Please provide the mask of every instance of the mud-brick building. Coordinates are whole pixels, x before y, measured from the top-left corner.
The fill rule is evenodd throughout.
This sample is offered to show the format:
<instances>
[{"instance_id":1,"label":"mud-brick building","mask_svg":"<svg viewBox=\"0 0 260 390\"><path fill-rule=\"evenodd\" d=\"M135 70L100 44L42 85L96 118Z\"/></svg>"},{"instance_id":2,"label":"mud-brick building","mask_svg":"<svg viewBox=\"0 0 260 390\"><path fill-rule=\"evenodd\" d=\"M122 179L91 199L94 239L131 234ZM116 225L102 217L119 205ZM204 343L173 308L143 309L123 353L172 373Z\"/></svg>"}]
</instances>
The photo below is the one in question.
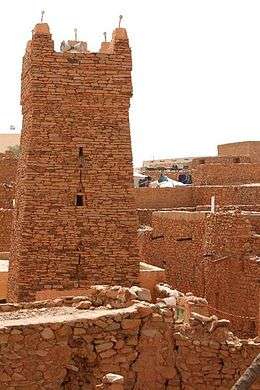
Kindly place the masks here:
<instances>
[{"instance_id":1,"label":"mud-brick building","mask_svg":"<svg viewBox=\"0 0 260 390\"><path fill-rule=\"evenodd\" d=\"M61 52L54 52L54 44L47 24L41 23L34 28L32 37L27 46L23 62L21 99L23 118L23 126L21 138L21 155L18 166L14 231L10 268L8 300L13 301L27 301L60 295L60 290L64 290L67 296L91 284L113 284L130 285L137 281L139 263L136 242L137 220L132 192L132 159L129 122L129 106L132 93L131 72L131 52L126 31L123 27L114 30L111 42L104 42L99 53L90 53L85 42L71 41L61 43Z\"/></svg>"}]
</instances>

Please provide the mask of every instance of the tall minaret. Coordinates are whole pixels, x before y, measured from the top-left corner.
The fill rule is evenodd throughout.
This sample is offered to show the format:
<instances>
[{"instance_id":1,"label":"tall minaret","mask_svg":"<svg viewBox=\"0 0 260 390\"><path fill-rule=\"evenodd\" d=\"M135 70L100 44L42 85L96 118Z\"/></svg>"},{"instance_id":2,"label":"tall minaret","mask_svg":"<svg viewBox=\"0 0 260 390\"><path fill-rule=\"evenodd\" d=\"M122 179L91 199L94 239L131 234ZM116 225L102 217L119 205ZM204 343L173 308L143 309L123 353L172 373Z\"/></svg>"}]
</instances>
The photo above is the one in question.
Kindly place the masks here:
<instances>
[{"instance_id":1,"label":"tall minaret","mask_svg":"<svg viewBox=\"0 0 260 390\"><path fill-rule=\"evenodd\" d=\"M132 94L131 73L131 53L126 30L120 27L114 30L111 42L106 42L105 49L97 53L88 53L86 43L74 41L63 42L64 52L55 52L48 24L40 23L35 26L23 60L21 101L23 116L23 125L16 191L16 206L8 291L8 300L13 301L26 301L79 293L92 284L113 284L130 285L137 282L139 265L136 241L137 217L133 198L132 159L129 123L129 107Z\"/></svg>"}]
</instances>

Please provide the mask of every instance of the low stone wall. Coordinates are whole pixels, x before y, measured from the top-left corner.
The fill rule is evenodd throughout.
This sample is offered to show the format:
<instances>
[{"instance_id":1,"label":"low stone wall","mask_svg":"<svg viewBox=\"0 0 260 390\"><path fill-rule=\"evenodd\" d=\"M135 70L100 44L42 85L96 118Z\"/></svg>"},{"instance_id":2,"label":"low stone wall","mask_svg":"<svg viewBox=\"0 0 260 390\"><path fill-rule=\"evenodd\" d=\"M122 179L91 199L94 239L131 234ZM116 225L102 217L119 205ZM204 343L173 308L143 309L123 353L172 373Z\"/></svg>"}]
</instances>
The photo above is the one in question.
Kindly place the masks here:
<instances>
[{"instance_id":1,"label":"low stone wall","mask_svg":"<svg viewBox=\"0 0 260 390\"><path fill-rule=\"evenodd\" d=\"M195 207L199 205L210 205L211 196L216 195L216 204L221 206L240 205L254 205L258 206L260 203L260 185L256 186L245 186L190 186L178 188L137 188L133 190L135 198L136 206L139 209L156 209L186 207Z\"/></svg>"},{"instance_id":2,"label":"low stone wall","mask_svg":"<svg viewBox=\"0 0 260 390\"><path fill-rule=\"evenodd\" d=\"M7 390L20 389L51 390L66 389L93 389L104 381L103 376L111 372L124 376L124 390L140 389L159 390L190 389L196 390L211 389L230 389L237 379L260 351L260 345L255 341L241 341L228 331L226 321L218 321L214 318L204 317L192 313L189 323L175 324L175 305L173 296L165 299L161 298L156 304L141 301L137 299L130 301L130 306L112 310L109 306L95 307L86 293L85 297L70 298L70 304L57 307L51 307L38 303L39 308L23 309L17 304L16 311L2 312L0 316L0 362L0 388ZM111 294L114 288L106 290L105 294ZM259 385L255 385L252 389L260 389ZM118 290L114 297L119 300Z\"/></svg>"},{"instance_id":3,"label":"low stone wall","mask_svg":"<svg viewBox=\"0 0 260 390\"><path fill-rule=\"evenodd\" d=\"M192 187L180 187L178 188L138 188L134 189L135 200L136 202L136 207L139 209L159 209L163 208L186 207L193 206L192 191Z\"/></svg>"},{"instance_id":4,"label":"low stone wall","mask_svg":"<svg viewBox=\"0 0 260 390\"><path fill-rule=\"evenodd\" d=\"M0 299L6 299L7 295L7 286L8 276L8 272L4 272L0 271Z\"/></svg>"},{"instance_id":5,"label":"low stone wall","mask_svg":"<svg viewBox=\"0 0 260 390\"><path fill-rule=\"evenodd\" d=\"M156 169L147 169L147 168L142 170L142 174L147 175L145 176L150 176L154 181L158 180L162 171L162 170ZM180 172L166 169L167 170L163 170L164 172L167 177L173 180L178 181L178 179Z\"/></svg>"},{"instance_id":6,"label":"low stone wall","mask_svg":"<svg viewBox=\"0 0 260 390\"><path fill-rule=\"evenodd\" d=\"M12 223L13 214L13 210L7 209L0 209L0 252L9 252L11 243L10 244L11 239Z\"/></svg>"},{"instance_id":7,"label":"low stone wall","mask_svg":"<svg viewBox=\"0 0 260 390\"><path fill-rule=\"evenodd\" d=\"M249 156L242 156L236 157L238 156L227 155L229 156L218 156L198 157L192 159L192 160L189 164L189 168L193 169L194 168L199 166L212 164L216 165L220 164L223 165L232 165L230 164L236 165L239 163L251 163L251 160Z\"/></svg>"},{"instance_id":8,"label":"low stone wall","mask_svg":"<svg viewBox=\"0 0 260 390\"><path fill-rule=\"evenodd\" d=\"M209 205L210 203L211 196L215 195L216 199L216 204L222 207L224 206L239 205L248 205L259 206L260 202L260 185L256 186L251 186L243 185L241 186L194 186L192 191L193 197L193 201L195 205Z\"/></svg>"},{"instance_id":9,"label":"low stone wall","mask_svg":"<svg viewBox=\"0 0 260 390\"><path fill-rule=\"evenodd\" d=\"M0 183L0 208L6 209L10 209L13 208L13 200L15 196L14 193L14 184L7 185Z\"/></svg>"},{"instance_id":10,"label":"low stone wall","mask_svg":"<svg viewBox=\"0 0 260 390\"><path fill-rule=\"evenodd\" d=\"M260 183L260 163L251 164L247 163L231 164L221 164L202 164L197 166L192 172L192 181L194 185L232 185L237 184L256 183Z\"/></svg>"},{"instance_id":11,"label":"low stone wall","mask_svg":"<svg viewBox=\"0 0 260 390\"><path fill-rule=\"evenodd\" d=\"M5 183L10 184L11 182L15 182L17 168L18 158L12 152L8 151L4 152L6 153L0 153L0 183Z\"/></svg>"},{"instance_id":12,"label":"low stone wall","mask_svg":"<svg viewBox=\"0 0 260 390\"><path fill-rule=\"evenodd\" d=\"M244 142L240 142L218 145L218 155L221 156L246 156L250 157L251 161L254 162L260 162L260 141L246 141Z\"/></svg>"}]
</instances>

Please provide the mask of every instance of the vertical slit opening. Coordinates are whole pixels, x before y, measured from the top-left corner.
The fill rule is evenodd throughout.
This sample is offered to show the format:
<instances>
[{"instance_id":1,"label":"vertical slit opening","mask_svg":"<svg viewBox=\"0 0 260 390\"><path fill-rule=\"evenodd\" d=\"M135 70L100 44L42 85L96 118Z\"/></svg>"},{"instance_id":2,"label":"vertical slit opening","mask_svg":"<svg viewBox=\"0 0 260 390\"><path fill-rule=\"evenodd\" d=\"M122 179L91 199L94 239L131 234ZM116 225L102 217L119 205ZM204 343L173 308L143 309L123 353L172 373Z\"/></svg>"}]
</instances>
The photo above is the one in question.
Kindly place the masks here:
<instances>
[{"instance_id":1,"label":"vertical slit opening","mask_svg":"<svg viewBox=\"0 0 260 390\"><path fill-rule=\"evenodd\" d=\"M81 207L79 206L84 206L84 195L82 194L77 194L76 197L76 206Z\"/></svg>"},{"instance_id":2,"label":"vertical slit opening","mask_svg":"<svg viewBox=\"0 0 260 390\"><path fill-rule=\"evenodd\" d=\"M83 151L83 147L79 147L79 157L82 158L84 154Z\"/></svg>"}]
</instances>

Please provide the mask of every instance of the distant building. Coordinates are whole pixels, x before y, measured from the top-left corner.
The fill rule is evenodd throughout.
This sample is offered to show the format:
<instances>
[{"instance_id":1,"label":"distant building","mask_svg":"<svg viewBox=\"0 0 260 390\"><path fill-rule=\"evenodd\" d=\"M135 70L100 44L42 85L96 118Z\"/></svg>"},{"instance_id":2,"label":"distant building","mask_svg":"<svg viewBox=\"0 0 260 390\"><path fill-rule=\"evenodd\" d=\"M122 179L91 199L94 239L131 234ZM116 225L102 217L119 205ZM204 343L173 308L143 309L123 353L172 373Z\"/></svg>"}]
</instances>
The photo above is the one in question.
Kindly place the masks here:
<instances>
[{"instance_id":1,"label":"distant building","mask_svg":"<svg viewBox=\"0 0 260 390\"><path fill-rule=\"evenodd\" d=\"M250 157L251 161L254 162L260 162L260 141L246 141L242 142L230 143L226 144L218 145L218 155L221 156L246 156Z\"/></svg>"},{"instance_id":2,"label":"distant building","mask_svg":"<svg viewBox=\"0 0 260 390\"><path fill-rule=\"evenodd\" d=\"M147 160L143 162L143 168L156 169L170 169L176 165L178 169L182 169L184 168L191 162L193 158L191 157L184 157L182 158L163 159L153 160Z\"/></svg>"}]
</instances>

